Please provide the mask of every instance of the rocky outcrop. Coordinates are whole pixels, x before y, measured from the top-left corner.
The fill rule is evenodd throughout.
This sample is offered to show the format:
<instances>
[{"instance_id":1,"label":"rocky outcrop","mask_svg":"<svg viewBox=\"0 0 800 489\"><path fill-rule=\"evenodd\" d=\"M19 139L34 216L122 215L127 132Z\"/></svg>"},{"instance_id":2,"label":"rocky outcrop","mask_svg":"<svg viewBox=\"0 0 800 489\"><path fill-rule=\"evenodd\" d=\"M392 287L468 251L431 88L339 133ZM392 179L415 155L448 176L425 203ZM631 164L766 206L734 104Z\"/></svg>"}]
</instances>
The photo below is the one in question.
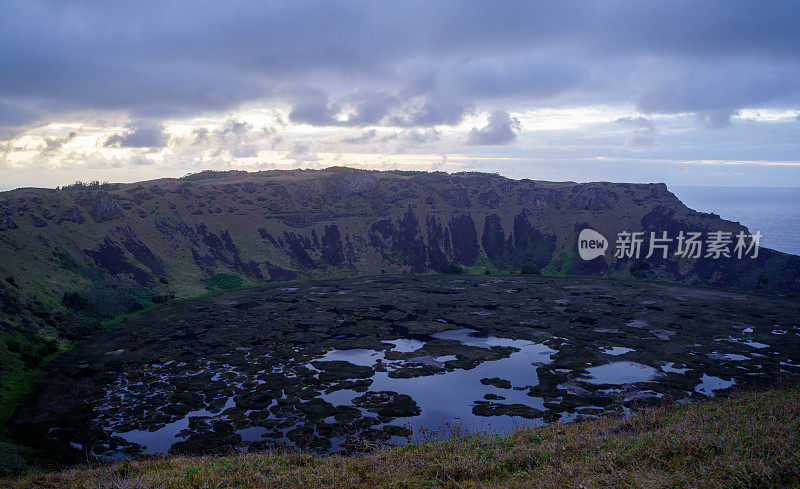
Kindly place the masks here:
<instances>
[{"instance_id":1,"label":"rocky outcrop","mask_svg":"<svg viewBox=\"0 0 800 489\"><path fill-rule=\"evenodd\" d=\"M91 214L95 221L99 223L111 220L116 219L122 216L122 212L118 205L117 205L113 196L107 192L99 192L96 196L93 204L91 208Z\"/></svg>"},{"instance_id":2,"label":"rocky outcrop","mask_svg":"<svg viewBox=\"0 0 800 489\"><path fill-rule=\"evenodd\" d=\"M453 255L456 262L466 264L472 264L477 258L480 252L477 239L477 235L474 222L470 214L460 214L452 217L449 222L450 236L452 241Z\"/></svg>"},{"instance_id":3,"label":"rocky outcrop","mask_svg":"<svg viewBox=\"0 0 800 489\"><path fill-rule=\"evenodd\" d=\"M30 215L33 226L38 227L46 227L47 223L42 217L35 215Z\"/></svg>"},{"instance_id":4,"label":"rocky outcrop","mask_svg":"<svg viewBox=\"0 0 800 489\"><path fill-rule=\"evenodd\" d=\"M137 286L146 286L154 283L152 276L140 268L130 262L125 256L124 250L106 237L103 242L92 249L87 249L83 252L90 257L98 267L102 268L112 276L118 276L128 278Z\"/></svg>"},{"instance_id":5,"label":"rocky outcrop","mask_svg":"<svg viewBox=\"0 0 800 489\"><path fill-rule=\"evenodd\" d=\"M82 224L86 220L81 211L77 206L72 206L66 211L62 215L58 221L59 224L66 221L71 222L78 224Z\"/></svg>"},{"instance_id":6,"label":"rocky outcrop","mask_svg":"<svg viewBox=\"0 0 800 489\"><path fill-rule=\"evenodd\" d=\"M0 229L10 229L8 230L18 229L16 222L8 215L0 216Z\"/></svg>"}]
</instances>

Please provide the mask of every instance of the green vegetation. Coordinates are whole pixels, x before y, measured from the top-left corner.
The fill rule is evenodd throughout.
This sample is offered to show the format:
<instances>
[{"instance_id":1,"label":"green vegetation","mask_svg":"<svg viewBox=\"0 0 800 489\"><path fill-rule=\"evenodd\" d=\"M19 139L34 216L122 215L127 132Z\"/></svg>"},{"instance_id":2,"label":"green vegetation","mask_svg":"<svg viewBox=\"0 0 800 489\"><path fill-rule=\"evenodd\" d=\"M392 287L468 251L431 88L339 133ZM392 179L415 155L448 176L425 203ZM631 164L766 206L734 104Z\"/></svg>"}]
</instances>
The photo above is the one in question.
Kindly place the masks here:
<instances>
[{"instance_id":1,"label":"green vegetation","mask_svg":"<svg viewBox=\"0 0 800 489\"><path fill-rule=\"evenodd\" d=\"M526 264L521 268L520 273L520 274L527 275L540 275L541 273L540 269L535 265L533 264Z\"/></svg>"},{"instance_id":2,"label":"green vegetation","mask_svg":"<svg viewBox=\"0 0 800 489\"><path fill-rule=\"evenodd\" d=\"M266 453L211 457L150 458L106 466L78 468L56 473L35 473L0 480L2 487L21 488L89 487L166 488L252 488L271 487L324 488L344 487L385 488L552 487L621 487L625 488L694 487L721 488L746 487L796 487L800 482L800 388L794 386L758 393L743 393L727 399L692 405L674 405L655 409L630 417L607 416L582 422L523 429L508 436L455 436L446 440L377 449L362 455L320 457L301 453Z\"/></svg>"},{"instance_id":3,"label":"green vegetation","mask_svg":"<svg viewBox=\"0 0 800 489\"><path fill-rule=\"evenodd\" d=\"M442 273L449 274L461 274L465 273L465 272L464 268L457 264L451 263L446 266L442 269Z\"/></svg>"},{"instance_id":4,"label":"green vegetation","mask_svg":"<svg viewBox=\"0 0 800 489\"><path fill-rule=\"evenodd\" d=\"M643 279L647 278L649 272L651 267L649 263L645 261L640 261L630 267L630 274L635 278L639 279Z\"/></svg>"},{"instance_id":5,"label":"green vegetation","mask_svg":"<svg viewBox=\"0 0 800 489\"><path fill-rule=\"evenodd\" d=\"M242 278L236 275L222 273L218 273L206 278L206 288L210 290L230 290L240 288L243 286L243 282Z\"/></svg>"},{"instance_id":6,"label":"green vegetation","mask_svg":"<svg viewBox=\"0 0 800 489\"><path fill-rule=\"evenodd\" d=\"M122 184L116 183L102 182L95 180L96 181L87 182L77 181L73 184L61 187L62 190L116 190L120 188Z\"/></svg>"}]
</instances>

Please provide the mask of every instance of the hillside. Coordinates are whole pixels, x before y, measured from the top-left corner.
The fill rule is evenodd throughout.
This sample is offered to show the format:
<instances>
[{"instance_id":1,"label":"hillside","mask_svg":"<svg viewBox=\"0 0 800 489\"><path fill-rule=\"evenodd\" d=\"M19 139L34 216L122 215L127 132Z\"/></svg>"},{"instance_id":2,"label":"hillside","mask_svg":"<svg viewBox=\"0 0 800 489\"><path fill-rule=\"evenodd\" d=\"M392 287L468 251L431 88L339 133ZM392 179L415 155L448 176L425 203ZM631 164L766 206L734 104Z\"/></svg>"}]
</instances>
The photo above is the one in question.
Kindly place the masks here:
<instances>
[{"instance_id":1,"label":"hillside","mask_svg":"<svg viewBox=\"0 0 800 489\"><path fill-rule=\"evenodd\" d=\"M0 479L0 486L15 488L110 487L130 488L269 487L327 488L342 487L462 488L471 487L623 487L627 488L694 487L720 488L743 487L795 487L800 482L799 389L793 387L758 393L742 394L723 400L688 406L674 405L626 418L606 416L574 424L555 424L539 428L523 429L507 437L488 436L458 437L445 441L385 448L363 455L319 457L300 453L264 453L215 457L159 457L104 466L75 468L62 472L27 475L20 478Z\"/></svg>"},{"instance_id":2,"label":"hillside","mask_svg":"<svg viewBox=\"0 0 800 489\"><path fill-rule=\"evenodd\" d=\"M686 208L663 184L561 183L506 179L496 175L473 173L380 172L333 167L322 171L204 172L177 179L167 179L131 184L78 184L58 189L21 189L0 193L0 351L1 423L7 419L34 368L66 342L96 332L102 320L174 299L194 296L212 290L273 281L389 273L439 271L454 263L478 273L513 271L526 266L550 275L574 274L673 281L773 294L796 295L800 287L800 257L761 248L758 259L676 259L614 259L611 252L586 263L577 256L577 233L589 226L613 241L619 231L668 231L672 237L680 230L738 232L744 226Z\"/></svg>"},{"instance_id":3,"label":"hillside","mask_svg":"<svg viewBox=\"0 0 800 489\"><path fill-rule=\"evenodd\" d=\"M322 171L206 172L181 178L129 184L76 185L59 189L20 189L0 194L0 252L3 256L0 274L13 280L25 296L60 302L64 292L87 286L86 268L97 268L127 285L185 297L204 290L206 277L218 272L233 273L251 282L389 272L440 270L449 263L484 266L496 270L513 270L530 263L553 274L627 275L635 260L602 259L583 264L575 254L576 232L589 226L612 240L619 231L668 231L672 236L682 229L698 231L739 231L743 226L686 208L663 184L559 183L507 179L496 175L411 172L372 172L333 167ZM638 267L639 276L783 294L798 290L798 274L773 272L798 272L800 258L762 249L759 259L739 263L735 260L652 260L649 268Z\"/></svg>"}]
</instances>

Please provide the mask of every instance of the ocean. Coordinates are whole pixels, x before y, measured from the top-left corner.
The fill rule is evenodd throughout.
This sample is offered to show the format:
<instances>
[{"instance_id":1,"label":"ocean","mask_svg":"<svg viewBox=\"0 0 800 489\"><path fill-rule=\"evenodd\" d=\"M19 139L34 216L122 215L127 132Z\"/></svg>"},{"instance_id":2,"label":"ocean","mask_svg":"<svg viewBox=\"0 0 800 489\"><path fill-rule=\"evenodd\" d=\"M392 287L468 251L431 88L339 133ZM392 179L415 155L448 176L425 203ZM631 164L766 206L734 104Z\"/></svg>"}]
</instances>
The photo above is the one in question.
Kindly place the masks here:
<instances>
[{"instance_id":1,"label":"ocean","mask_svg":"<svg viewBox=\"0 0 800 489\"><path fill-rule=\"evenodd\" d=\"M676 186L669 188L684 204L693 209L699 211L716 213L726 220L737 221L748 227L751 233L759 230L763 235L761 246L800 256L800 187L748 187Z\"/></svg>"}]
</instances>

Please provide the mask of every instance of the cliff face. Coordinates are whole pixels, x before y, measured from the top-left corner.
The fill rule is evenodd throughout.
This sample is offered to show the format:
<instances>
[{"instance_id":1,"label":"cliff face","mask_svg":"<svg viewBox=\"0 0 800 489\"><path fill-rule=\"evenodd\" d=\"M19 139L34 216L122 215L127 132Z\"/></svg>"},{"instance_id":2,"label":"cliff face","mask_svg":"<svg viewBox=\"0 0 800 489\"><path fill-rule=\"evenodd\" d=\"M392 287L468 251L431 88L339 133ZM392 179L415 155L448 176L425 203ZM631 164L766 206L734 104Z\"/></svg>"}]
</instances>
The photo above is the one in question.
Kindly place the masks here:
<instances>
[{"instance_id":1,"label":"cliff face","mask_svg":"<svg viewBox=\"0 0 800 489\"><path fill-rule=\"evenodd\" d=\"M58 190L22 189L0 194L0 275L11 277L20 290L59 302L64 292L86 284L85 267L101 270L126 285L185 296L202 291L205 277L220 272L237 275L252 282L388 272L421 272L439 270L451 263L510 271L530 263L551 273L628 276L633 265L634 276L776 293L798 291L798 257L761 249L758 258L741 260L615 259L612 252L588 263L577 257L577 232L588 226L609 238L612 249L618 231L666 231L673 237L681 230L739 232L744 226L686 208L663 184L558 183L508 179L493 175L402 172L371 172L339 168L318 171L296 171L203 173L184 178L96 188L80 186Z\"/></svg>"}]
</instances>

